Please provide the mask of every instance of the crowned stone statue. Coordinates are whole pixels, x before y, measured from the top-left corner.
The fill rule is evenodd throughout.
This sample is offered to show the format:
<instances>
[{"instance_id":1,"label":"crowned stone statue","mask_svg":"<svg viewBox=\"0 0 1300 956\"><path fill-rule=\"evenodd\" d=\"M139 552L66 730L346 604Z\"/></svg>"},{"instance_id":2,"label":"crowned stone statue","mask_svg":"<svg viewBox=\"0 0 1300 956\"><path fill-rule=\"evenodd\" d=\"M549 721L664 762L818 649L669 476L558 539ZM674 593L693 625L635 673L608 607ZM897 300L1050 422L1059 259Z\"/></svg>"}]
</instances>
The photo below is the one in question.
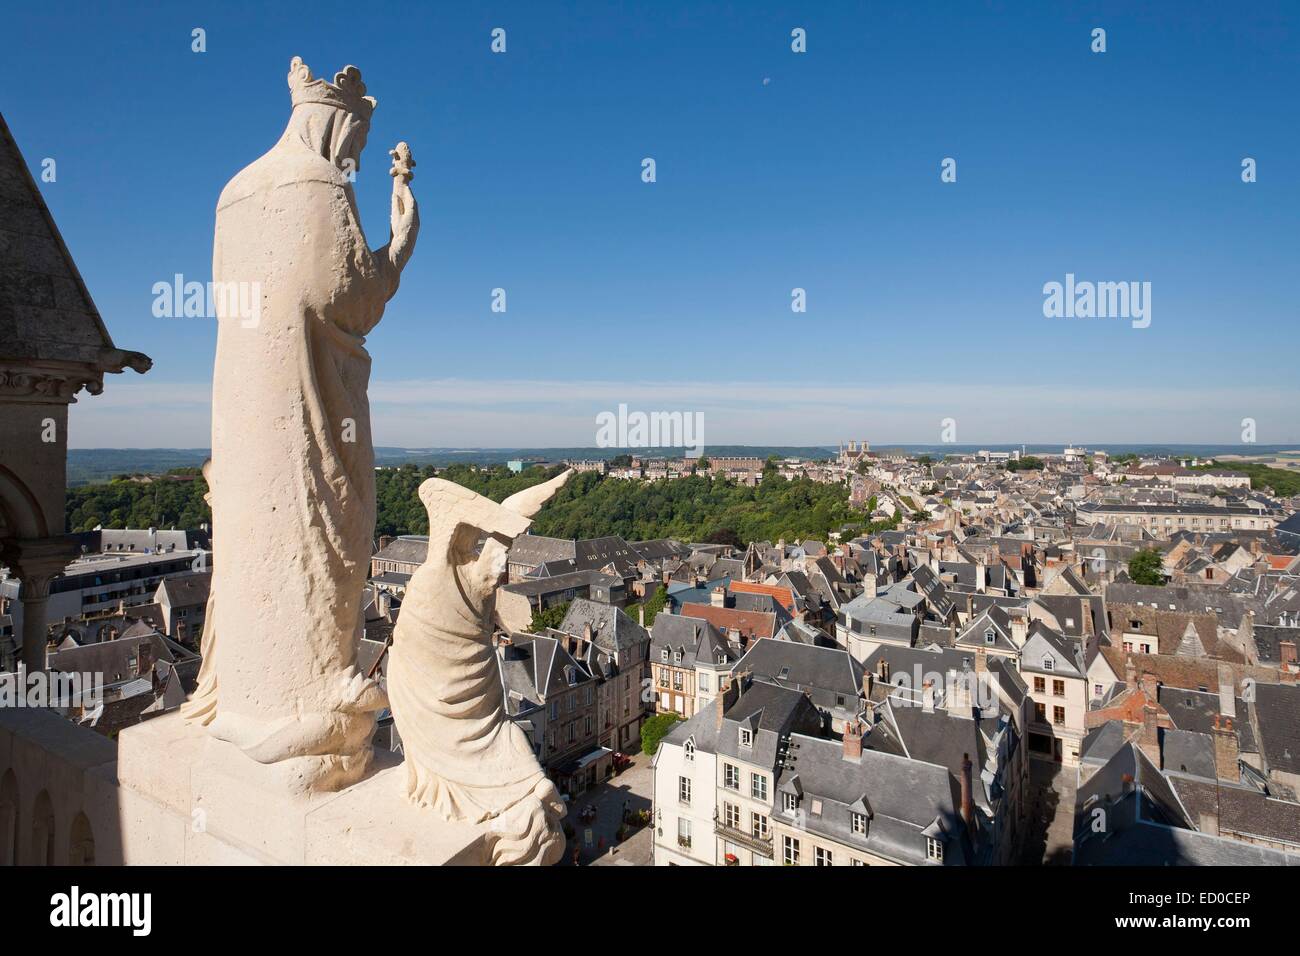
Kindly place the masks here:
<instances>
[{"instance_id":1,"label":"crowned stone statue","mask_svg":"<svg viewBox=\"0 0 1300 956\"><path fill-rule=\"evenodd\" d=\"M290 791L334 790L360 779L369 762L376 713L387 704L383 691L355 668L375 519L374 462L367 391L371 367L364 337L378 324L414 248L419 216L409 185L414 164L404 143L394 149L391 240L372 252L360 225L353 189L376 100L368 95L359 70L349 65L327 82L294 57L288 76L293 111L278 143L229 181L218 200L213 257L214 287L251 291L256 309L236 315L229 307L239 296L216 296L218 317L210 475L216 566L202 647L204 662L200 685L183 714L259 763L277 767Z\"/></svg>"}]
</instances>

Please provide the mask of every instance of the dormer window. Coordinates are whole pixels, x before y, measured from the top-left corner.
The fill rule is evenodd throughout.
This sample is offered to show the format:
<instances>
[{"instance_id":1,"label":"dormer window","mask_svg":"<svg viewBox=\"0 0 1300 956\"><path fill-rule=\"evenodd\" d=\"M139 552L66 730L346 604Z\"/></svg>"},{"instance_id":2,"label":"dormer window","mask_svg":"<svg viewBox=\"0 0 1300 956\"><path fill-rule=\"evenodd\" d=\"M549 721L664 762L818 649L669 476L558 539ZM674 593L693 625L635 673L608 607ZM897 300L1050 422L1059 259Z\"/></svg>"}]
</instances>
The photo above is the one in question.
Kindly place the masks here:
<instances>
[{"instance_id":1,"label":"dormer window","mask_svg":"<svg viewBox=\"0 0 1300 956\"><path fill-rule=\"evenodd\" d=\"M787 792L783 794L783 811L787 813L793 813L797 810L798 802L798 798L796 794Z\"/></svg>"},{"instance_id":2,"label":"dormer window","mask_svg":"<svg viewBox=\"0 0 1300 956\"><path fill-rule=\"evenodd\" d=\"M683 749L684 760L693 762L695 753L695 745L692 737L685 742Z\"/></svg>"},{"instance_id":3,"label":"dormer window","mask_svg":"<svg viewBox=\"0 0 1300 956\"><path fill-rule=\"evenodd\" d=\"M674 652L673 659L674 664L680 664L682 659L682 653L679 649L678 651Z\"/></svg>"},{"instance_id":4,"label":"dormer window","mask_svg":"<svg viewBox=\"0 0 1300 956\"><path fill-rule=\"evenodd\" d=\"M927 859L936 862L943 862L943 846L941 842L936 839L931 837L926 837L926 853Z\"/></svg>"},{"instance_id":5,"label":"dormer window","mask_svg":"<svg viewBox=\"0 0 1300 956\"><path fill-rule=\"evenodd\" d=\"M866 835L867 818L865 814L854 812L851 815L851 824L852 832L857 835Z\"/></svg>"},{"instance_id":6,"label":"dormer window","mask_svg":"<svg viewBox=\"0 0 1300 956\"><path fill-rule=\"evenodd\" d=\"M746 728L740 728L739 733L739 743L742 748L752 748L752 731Z\"/></svg>"},{"instance_id":7,"label":"dormer window","mask_svg":"<svg viewBox=\"0 0 1300 956\"><path fill-rule=\"evenodd\" d=\"M1054 660L1050 657L1044 657L1042 664L1042 668L1047 671L1052 671L1054 668Z\"/></svg>"},{"instance_id":8,"label":"dormer window","mask_svg":"<svg viewBox=\"0 0 1300 956\"><path fill-rule=\"evenodd\" d=\"M666 648L661 651L661 660L666 663L670 658L670 651Z\"/></svg>"},{"instance_id":9,"label":"dormer window","mask_svg":"<svg viewBox=\"0 0 1300 956\"><path fill-rule=\"evenodd\" d=\"M986 645L994 645L996 638L996 632L991 628L984 632L984 637Z\"/></svg>"}]
</instances>

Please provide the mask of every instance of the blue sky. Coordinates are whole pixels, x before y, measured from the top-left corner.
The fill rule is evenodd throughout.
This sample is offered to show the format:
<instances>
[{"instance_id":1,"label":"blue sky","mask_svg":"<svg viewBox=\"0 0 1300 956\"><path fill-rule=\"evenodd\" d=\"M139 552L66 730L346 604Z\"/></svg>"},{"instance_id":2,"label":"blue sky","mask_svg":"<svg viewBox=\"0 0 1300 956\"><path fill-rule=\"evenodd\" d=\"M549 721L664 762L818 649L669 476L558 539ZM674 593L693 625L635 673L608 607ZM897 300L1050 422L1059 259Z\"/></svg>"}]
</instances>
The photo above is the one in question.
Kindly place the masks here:
<instances>
[{"instance_id":1,"label":"blue sky","mask_svg":"<svg viewBox=\"0 0 1300 956\"><path fill-rule=\"evenodd\" d=\"M423 230L402 287L370 341L375 443L408 446L594 445L596 413L617 408L704 412L706 443L819 444L857 436L880 442L938 442L942 418L955 418L958 442L1068 441L1235 442L1249 416L1261 443L1300 442L1298 332L1300 5L1205 3L533 3L401 4L23 5L6 12L4 114L37 177L43 157L56 159L58 179L42 190L117 343L155 358L149 375L115 377L72 410L72 446L206 446L214 322L153 317L153 282L210 278L213 209L223 183L275 143L288 118L287 65L298 54L321 76L356 63L378 103L356 191L371 246L387 242L388 147L405 138L415 153ZM1069 274L1096 281L1150 281L1153 322L1044 318L1042 285ZM808 312L791 313L791 288L807 289ZM507 30L507 53L489 51L492 28ZM1241 182L1242 157L1258 161L1258 182ZM507 289L508 312L490 311L492 288ZM957 159L957 183L939 181L944 157ZM1107 52L1090 52L1092 28L1107 29ZM191 52L192 28L207 30L207 53ZM791 52L792 28L807 30L807 53ZM657 183L641 182L642 158L656 159Z\"/></svg>"}]
</instances>

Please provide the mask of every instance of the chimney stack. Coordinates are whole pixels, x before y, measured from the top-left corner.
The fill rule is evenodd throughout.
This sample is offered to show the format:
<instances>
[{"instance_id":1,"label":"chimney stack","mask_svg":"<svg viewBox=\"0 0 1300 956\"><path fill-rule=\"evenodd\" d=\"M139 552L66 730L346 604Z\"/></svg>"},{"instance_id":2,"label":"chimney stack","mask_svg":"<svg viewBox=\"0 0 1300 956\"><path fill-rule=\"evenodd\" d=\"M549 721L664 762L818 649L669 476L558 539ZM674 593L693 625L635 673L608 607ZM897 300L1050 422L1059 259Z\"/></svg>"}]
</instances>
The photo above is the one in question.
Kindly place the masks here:
<instances>
[{"instance_id":1,"label":"chimney stack","mask_svg":"<svg viewBox=\"0 0 1300 956\"><path fill-rule=\"evenodd\" d=\"M1235 692L1233 678L1231 670L1227 665L1219 665L1219 714L1229 718L1236 718L1235 701Z\"/></svg>"},{"instance_id":2,"label":"chimney stack","mask_svg":"<svg viewBox=\"0 0 1300 956\"><path fill-rule=\"evenodd\" d=\"M974 832L975 826L975 821L973 797L973 772L972 763L968 753L964 753L961 768L960 788L961 802L961 816L969 831Z\"/></svg>"},{"instance_id":3,"label":"chimney stack","mask_svg":"<svg viewBox=\"0 0 1300 956\"><path fill-rule=\"evenodd\" d=\"M1213 730L1213 742L1216 776L1219 780L1236 783L1240 778L1238 762L1239 756L1238 740L1231 717L1216 715Z\"/></svg>"},{"instance_id":4,"label":"chimney stack","mask_svg":"<svg viewBox=\"0 0 1300 956\"><path fill-rule=\"evenodd\" d=\"M716 728L721 728L726 711L737 702L741 694L741 683L744 677L738 674L723 688L719 692L714 702Z\"/></svg>"},{"instance_id":5,"label":"chimney stack","mask_svg":"<svg viewBox=\"0 0 1300 956\"><path fill-rule=\"evenodd\" d=\"M1139 738L1139 747L1157 768L1162 769L1162 762L1159 738L1158 708L1149 703L1143 706L1143 721Z\"/></svg>"},{"instance_id":6,"label":"chimney stack","mask_svg":"<svg viewBox=\"0 0 1300 956\"><path fill-rule=\"evenodd\" d=\"M843 758L847 760L860 760L863 750L863 725L856 720L846 721L843 734Z\"/></svg>"},{"instance_id":7,"label":"chimney stack","mask_svg":"<svg viewBox=\"0 0 1300 956\"><path fill-rule=\"evenodd\" d=\"M1140 683L1143 693L1149 702L1155 703L1158 699L1158 689L1159 683L1155 675L1150 672L1143 672Z\"/></svg>"},{"instance_id":8,"label":"chimney stack","mask_svg":"<svg viewBox=\"0 0 1300 956\"><path fill-rule=\"evenodd\" d=\"M1010 628L1012 640L1016 644L1017 648L1023 647L1027 640L1029 625L1028 619L1019 615L1010 616Z\"/></svg>"},{"instance_id":9,"label":"chimney stack","mask_svg":"<svg viewBox=\"0 0 1300 956\"><path fill-rule=\"evenodd\" d=\"M722 608L726 606L726 590L721 586L716 586L711 590L710 600L711 606L717 608Z\"/></svg>"}]
</instances>

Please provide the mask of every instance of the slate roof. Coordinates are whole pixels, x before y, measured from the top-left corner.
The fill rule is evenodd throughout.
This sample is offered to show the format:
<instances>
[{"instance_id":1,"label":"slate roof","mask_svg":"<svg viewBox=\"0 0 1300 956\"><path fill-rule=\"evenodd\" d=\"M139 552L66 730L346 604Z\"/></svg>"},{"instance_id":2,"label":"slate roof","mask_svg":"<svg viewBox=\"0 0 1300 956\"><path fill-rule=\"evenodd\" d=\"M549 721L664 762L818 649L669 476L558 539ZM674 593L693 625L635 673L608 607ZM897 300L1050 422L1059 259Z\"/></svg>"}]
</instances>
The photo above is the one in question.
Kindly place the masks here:
<instances>
[{"instance_id":1,"label":"slate roof","mask_svg":"<svg viewBox=\"0 0 1300 956\"><path fill-rule=\"evenodd\" d=\"M957 782L944 767L883 752L866 750L857 759L845 759L841 742L792 733L789 743L789 755L776 784L778 792L799 794L800 801L796 814L787 813L778 799L773 811L774 818L896 862L936 865L926 857L926 837L931 833L945 843L944 864L959 864L967 858L958 808L960 801ZM868 816L866 836L853 833L851 815L854 811ZM821 801L821 813L813 814L813 800Z\"/></svg>"},{"instance_id":2,"label":"slate roof","mask_svg":"<svg viewBox=\"0 0 1300 956\"><path fill-rule=\"evenodd\" d=\"M1203 691L1174 687L1167 684L1159 684L1157 691L1157 703L1165 709L1176 728L1207 735L1212 732L1215 719L1220 715L1218 691ZM1251 723L1247 718L1247 706L1240 697L1236 697L1234 707L1236 718L1233 725L1238 737L1239 751L1243 753L1258 753L1258 746Z\"/></svg>"},{"instance_id":3,"label":"slate roof","mask_svg":"<svg viewBox=\"0 0 1300 956\"><path fill-rule=\"evenodd\" d=\"M1239 797L1245 802L1254 800L1244 788L1198 780L1179 773L1162 774L1133 743L1127 743L1099 770L1079 787L1076 803L1074 865L1176 865L1300 865L1300 856L1198 831L1205 805L1205 786L1212 786L1231 803ZM1108 824L1102 833L1092 830L1093 810L1104 807Z\"/></svg>"},{"instance_id":4,"label":"slate roof","mask_svg":"<svg viewBox=\"0 0 1300 956\"><path fill-rule=\"evenodd\" d=\"M572 601L558 630L574 636L583 637L587 625L591 627L593 645L616 656L625 655L639 645L649 646L649 633L619 608L583 598L577 598ZM620 663L626 665L627 661L620 658Z\"/></svg>"},{"instance_id":5,"label":"slate roof","mask_svg":"<svg viewBox=\"0 0 1300 956\"><path fill-rule=\"evenodd\" d=\"M188 607L206 605L209 597L212 579L212 571L206 571L173 575L165 578L159 585L158 599L161 604L164 595L172 607Z\"/></svg>"},{"instance_id":6,"label":"slate roof","mask_svg":"<svg viewBox=\"0 0 1300 956\"><path fill-rule=\"evenodd\" d=\"M572 588L580 588L601 585L608 587L614 587L622 584L623 579L611 576L596 570L586 570L565 573L550 577L529 578L505 585L501 589L530 597L555 593Z\"/></svg>"},{"instance_id":7,"label":"slate roof","mask_svg":"<svg viewBox=\"0 0 1300 956\"><path fill-rule=\"evenodd\" d=\"M667 649L672 663L674 653L682 652L682 661L674 666L694 667L697 660L710 666L718 666L718 654L724 654L729 662L736 660L737 652L729 646L721 634L708 621L662 612L655 617L651 630L651 660L658 661L662 659L661 651Z\"/></svg>"},{"instance_id":8,"label":"slate roof","mask_svg":"<svg viewBox=\"0 0 1300 956\"><path fill-rule=\"evenodd\" d=\"M752 764L775 769L779 761L782 738L794 731L818 734L822 728L822 717L804 693L765 682L756 681L746 686L736 701L724 714L724 726L719 735L716 753ZM753 731L752 746L747 749L740 746L739 729L743 725Z\"/></svg>"},{"instance_id":9,"label":"slate roof","mask_svg":"<svg viewBox=\"0 0 1300 956\"><path fill-rule=\"evenodd\" d=\"M1216 779L1213 739L1207 734L1176 729L1163 729L1159 731L1162 765L1166 771L1175 771L1212 780Z\"/></svg>"},{"instance_id":10,"label":"slate roof","mask_svg":"<svg viewBox=\"0 0 1300 956\"><path fill-rule=\"evenodd\" d=\"M428 536L403 535L394 539L385 547L377 552L374 557L381 560L421 565L426 561L429 541Z\"/></svg>"},{"instance_id":11,"label":"slate roof","mask_svg":"<svg viewBox=\"0 0 1300 956\"><path fill-rule=\"evenodd\" d=\"M1300 685L1256 684L1254 709L1260 740L1261 750L1268 768L1294 774L1300 773Z\"/></svg>"},{"instance_id":12,"label":"slate roof","mask_svg":"<svg viewBox=\"0 0 1300 956\"><path fill-rule=\"evenodd\" d=\"M1180 800L1194 820L1199 820L1204 816L1217 818L1219 829L1266 840L1283 842L1300 848L1300 803L1274 798L1250 786L1224 784L1220 781L1194 779L1178 773L1169 773L1168 777Z\"/></svg>"},{"instance_id":13,"label":"slate roof","mask_svg":"<svg viewBox=\"0 0 1300 956\"><path fill-rule=\"evenodd\" d=\"M751 644L735 668L737 673L747 672L757 681L766 681L797 690L810 692L816 705L827 710L841 709L857 712L864 670L862 664L854 660L845 649L824 647L767 639L761 639ZM839 697L844 699L843 705L836 704Z\"/></svg>"},{"instance_id":14,"label":"slate roof","mask_svg":"<svg viewBox=\"0 0 1300 956\"><path fill-rule=\"evenodd\" d=\"M118 373L129 367L142 374L153 364L146 355L116 348L4 118L0 115L0 258L0 357L46 363L67 363L90 367L100 372ZM101 390L98 381L86 385L93 394Z\"/></svg>"},{"instance_id":15,"label":"slate roof","mask_svg":"<svg viewBox=\"0 0 1300 956\"><path fill-rule=\"evenodd\" d=\"M543 635L511 634L512 643L499 646L497 655L507 714L513 716L527 713L542 705L550 695L595 679L566 649L557 638Z\"/></svg>"},{"instance_id":16,"label":"slate roof","mask_svg":"<svg viewBox=\"0 0 1300 956\"><path fill-rule=\"evenodd\" d=\"M1021 670L1036 673L1080 677L1086 673L1081 645L1046 627L1041 621L1035 621L1031 626L1028 638L1021 652ZM1054 664L1050 669L1044 666L1044 660L1050 654Z\"/></svg>"}]
</instances>

